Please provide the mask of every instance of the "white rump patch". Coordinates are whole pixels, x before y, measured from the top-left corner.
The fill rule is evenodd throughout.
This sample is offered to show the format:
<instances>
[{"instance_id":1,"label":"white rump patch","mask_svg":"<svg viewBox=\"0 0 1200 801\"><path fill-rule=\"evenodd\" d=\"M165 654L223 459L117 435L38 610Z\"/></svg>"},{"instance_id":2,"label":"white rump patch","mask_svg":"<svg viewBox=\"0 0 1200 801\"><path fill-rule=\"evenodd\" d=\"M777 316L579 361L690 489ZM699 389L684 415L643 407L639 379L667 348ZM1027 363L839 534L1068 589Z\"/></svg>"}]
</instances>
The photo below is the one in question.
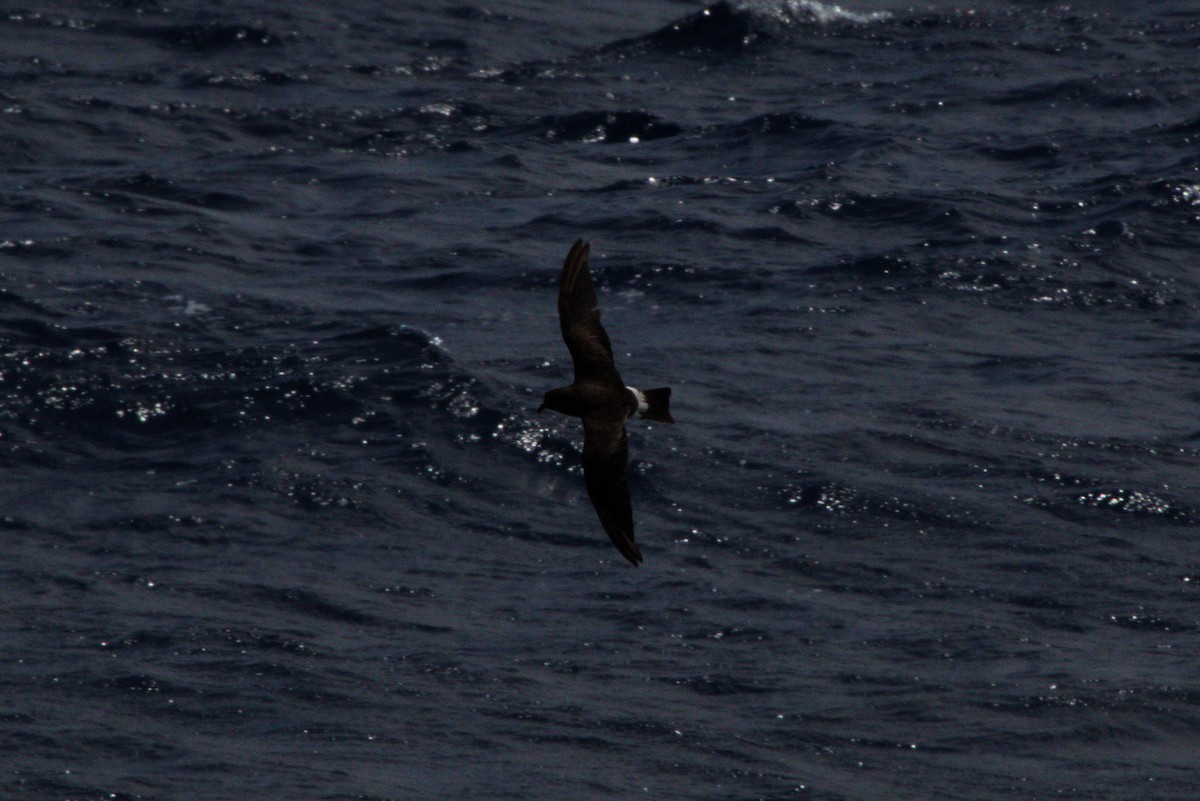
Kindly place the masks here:
<instances>
[{"instance_id":1,"label":"white rump patch","mask_svg":"<svg viewBox=\"0 0 1200 801\"><path fill-rule=\"evenodd\" d=\"M638 402L638 407L635 413L639 415L643 414L648 410L649 406L648 402L644 394L637 388L626 385L626 388L634 394Z\"/></svg>"}]
</instances>

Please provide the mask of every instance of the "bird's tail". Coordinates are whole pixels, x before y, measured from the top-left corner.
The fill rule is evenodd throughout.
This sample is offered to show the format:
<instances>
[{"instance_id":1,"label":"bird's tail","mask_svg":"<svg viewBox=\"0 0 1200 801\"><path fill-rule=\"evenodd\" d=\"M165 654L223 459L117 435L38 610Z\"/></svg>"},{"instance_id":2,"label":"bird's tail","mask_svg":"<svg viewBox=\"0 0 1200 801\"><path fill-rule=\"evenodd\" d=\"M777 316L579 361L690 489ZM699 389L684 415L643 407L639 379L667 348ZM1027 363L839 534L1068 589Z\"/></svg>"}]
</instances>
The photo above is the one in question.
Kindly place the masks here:
<instances>
[{"instance_id":1,"label":"bird's tail","mask_svg":"<svg viewBox=\"0 0 1200 801\"><path fill-rule=\"evenodd\" d=\"M647 406L645 411L640 412L640 418L654 421L673 424L674 422L669 410L669 401L671 393L671 389L667 387L654 389L642 390Z\"/></svg>"}]
</instances>

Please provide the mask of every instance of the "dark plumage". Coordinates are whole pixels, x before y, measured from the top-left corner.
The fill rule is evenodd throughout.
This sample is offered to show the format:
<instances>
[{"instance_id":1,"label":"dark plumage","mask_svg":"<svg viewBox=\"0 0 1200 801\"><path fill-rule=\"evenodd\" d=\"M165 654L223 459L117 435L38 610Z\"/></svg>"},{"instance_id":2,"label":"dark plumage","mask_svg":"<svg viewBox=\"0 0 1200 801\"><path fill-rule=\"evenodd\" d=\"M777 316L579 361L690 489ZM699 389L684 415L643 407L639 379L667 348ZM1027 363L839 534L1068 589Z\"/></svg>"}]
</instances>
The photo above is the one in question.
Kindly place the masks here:
<instances>
[{"instance_id":1,"label":"dark plumage","mask_svg":"<svg viewBox=\"0 0 1200 801\"><path fill-rule=\"evenodd\" d=\"M562 334L574 361L575 383L546 392L539 410L546 409L582 418L584 426L583 466L588 493L605 530L620 553L635 566L644 560L635 541L632 511L626 479L628 448L625 420L637 414L646 419L673 423L669 410L670 388L641 391L624 385L614 365L611 342L600 322L600 312L588 265L589 245L578 239L567 255L560 278L558 306Z\"/></svg>"}]
</instances>

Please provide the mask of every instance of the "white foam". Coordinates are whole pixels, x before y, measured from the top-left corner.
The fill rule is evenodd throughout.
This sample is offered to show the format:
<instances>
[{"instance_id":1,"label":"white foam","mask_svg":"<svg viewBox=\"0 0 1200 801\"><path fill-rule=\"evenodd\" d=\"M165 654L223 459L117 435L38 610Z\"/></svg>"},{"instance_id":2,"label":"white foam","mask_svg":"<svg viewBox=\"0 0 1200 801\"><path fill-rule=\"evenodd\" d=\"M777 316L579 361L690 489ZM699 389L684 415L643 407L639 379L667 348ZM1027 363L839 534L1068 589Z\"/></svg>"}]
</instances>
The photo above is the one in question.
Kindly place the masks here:
<instances>
[{"instance_id":1,"label":"white foam","mask_svg":"<svg viewBox=\"0 0 1200 801\"><path fill-rule=\"evenodd\" d=\"M734 4L735 8L770 17L785 24L812 21L825 24L842 21L863 24L882 21L891 18L891 13L886 11L864 12L849 11L836 4L817 2L817 0L739 0Z\"/></svg>"}]
</instances>

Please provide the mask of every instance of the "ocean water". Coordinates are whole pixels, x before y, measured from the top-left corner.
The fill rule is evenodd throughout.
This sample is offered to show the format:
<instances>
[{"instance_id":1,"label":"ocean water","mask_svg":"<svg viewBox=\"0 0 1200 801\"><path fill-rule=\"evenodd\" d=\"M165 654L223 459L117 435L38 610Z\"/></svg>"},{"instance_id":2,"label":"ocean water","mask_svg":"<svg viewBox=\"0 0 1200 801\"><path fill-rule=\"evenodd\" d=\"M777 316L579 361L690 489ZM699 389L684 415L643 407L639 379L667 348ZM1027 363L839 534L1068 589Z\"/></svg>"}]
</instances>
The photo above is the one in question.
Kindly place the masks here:
<instances>
[{"instance_id":1,"label":"ocean water","mask_svg":"<svg viewBox=\"0 0 1200 801\"><path fill-rule=\"evenodd\" d=\"M1200 16L1193 2L1116 3L813 1L564 3L468 0L357 4L116 0L32 3L0 12L0 798L38 801L292 799L1090 799L1200 798L1200 59ZM674 427L631 422L630 483L644 566L628 566L604 536L582 486L579 421L534 412L542 393L572 374L554 310L558 268L575 238L588 238L605 322L628 384L673 387Z\"/></svg>"}]
</instances>

